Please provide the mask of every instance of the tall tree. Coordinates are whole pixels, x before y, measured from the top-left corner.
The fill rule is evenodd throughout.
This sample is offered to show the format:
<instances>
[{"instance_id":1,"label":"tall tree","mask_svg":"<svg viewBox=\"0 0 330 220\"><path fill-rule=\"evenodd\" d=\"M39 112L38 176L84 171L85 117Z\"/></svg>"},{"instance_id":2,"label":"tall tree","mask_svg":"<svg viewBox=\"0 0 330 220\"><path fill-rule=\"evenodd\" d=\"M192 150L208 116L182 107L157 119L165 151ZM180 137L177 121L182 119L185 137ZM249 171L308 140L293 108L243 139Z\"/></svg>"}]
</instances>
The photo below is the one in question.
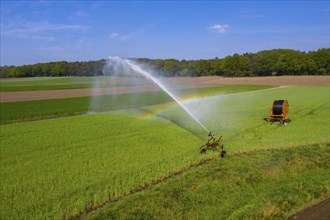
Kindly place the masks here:
<instances>
[{"instance_id":1,"label":"tall tree","mask_svg":"<svg viewBox=\"0 0 330 220\"><path fill-rule=\"evenodd\" d=\"M236 54L232 55L234 56L228 56L224 58L223 65L224 75L227 76L240 76L238 77L246 76L250 76L252 73L251 68L251 64L249 58Z\"/></svg>"},{"instance_id":2,"label":"tall tree","mask_svg":"<svg viewBox=\"0 0 330 220\"><path fill-rule=\"evenodd\" d=\"M179 61L175 59L166 59L165 61L164 59L163 70L164 76L176 76L179 69Z\"/></svg>"},{"instance_id":3,"label":"tall tree","mask_svg":"<svg viewBox=\"0 0 330 220\"><path fill-rule=\"evenodd\" d=\"M224 72L223 67L223 60L221 59L216 58L212 60L211 59L211 64L210 68L209 75L216 75L220 76L218 75L223 75Z\"/></svg>"},{"instance_id":4,"label":"tall tree","mask_svg":"<svg viewBox=\"0 0 330 220\"><path fill-rule=\"evenodd\" d=\"M179 61L175 59L154 59L142 58L134 59L138 62L152 67L153 73L164 76L196 76L213 75L236 76L258 76L279 75L322 74L326 74L330 75L330 48L323 48L316 51L311 51L307 53L289 49L280 49L266 50L255 53L244 53L243 55L235 54L232 56L228 56L223 59L197 60L183 60ZM33 65L13 66L6 66L0 67L0 77L22 77L45 76L94 76L106 74L113 74L114 69L104 69L105 60L98 61L78 62L55 62L41 63Z\"/></svg>"},{"instance_id":5,"label":"tall tree","mask_svg":"<svg viewBox=\"0 0 330 220\"><path fill-rule=\"evenodd\" d=\"M198 76L204 76L209 75L210 68L211 66L209 61L207 60L199 60L195 61L195 71L194 71L197 75Z\"/></svg>"}]
</instances>

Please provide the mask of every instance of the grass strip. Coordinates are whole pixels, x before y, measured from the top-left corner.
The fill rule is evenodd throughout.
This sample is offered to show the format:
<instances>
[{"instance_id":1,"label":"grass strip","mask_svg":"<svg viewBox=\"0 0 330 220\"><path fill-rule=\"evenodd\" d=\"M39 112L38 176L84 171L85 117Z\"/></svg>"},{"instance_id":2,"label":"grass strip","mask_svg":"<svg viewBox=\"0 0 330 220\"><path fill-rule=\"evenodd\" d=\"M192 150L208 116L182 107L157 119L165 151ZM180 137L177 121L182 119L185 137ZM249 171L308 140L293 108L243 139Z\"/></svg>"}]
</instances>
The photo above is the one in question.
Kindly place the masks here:
<instances>
[{"instance_id":1,"label":"grass strip","mask_svg":"<svg viewBox=\"0 0 330 220\"><path fill-rule=\"evenodd\" d=\"M132 86L147 82L140 79L144 78L134 78L116 77L112 76L112 77L101 76L99 77L42 77L22 78L14 80L1 79L0 84L0 91L3 92L28 91L53 90L73 89L92 88L124 86Z\"/></svg>"},{"instance_id":2,"label":"grass strip","mask_svg":"<svg viewBox=\"0 0 330 220\"><path fill-rule=\"evenodd\" d=\"M32 77L28 78L21 78L13 80L14 79L1 79L0 83L1 87L7 88L11 87L38 86L50 85L71 84L90 84L94 82L95 78L91 77Z\"/></svg>"},{"instance_id":3,"label":"grass strip","mask_svg":"<svg viewBox=\"0 0 330 220\"><path fill-rule=\"evenodd\" d=\"M89 88L93 87L89 84L66 84L68 85L63 84L61 85L42 85L34 86L36 85L16 86L1 86L0 92L8 92L25 91L30 91L49 90L54 90L73 89Z\"/></svg>"},{"instance_id":4,"label":"grass strip","mask_svg":"<svg viewBox=\"0 0 330 220\"><path fill-rule=\"evenodd\" d=\"M271 150L230 155L224 159L214 160L188 172L145 190L108 205L89 214L86 219L284 219L296 212L325 198L330 193L329 182L329 175L330 143L305 146L301 146L278 150Z\"/></svg>"}]
</instances>

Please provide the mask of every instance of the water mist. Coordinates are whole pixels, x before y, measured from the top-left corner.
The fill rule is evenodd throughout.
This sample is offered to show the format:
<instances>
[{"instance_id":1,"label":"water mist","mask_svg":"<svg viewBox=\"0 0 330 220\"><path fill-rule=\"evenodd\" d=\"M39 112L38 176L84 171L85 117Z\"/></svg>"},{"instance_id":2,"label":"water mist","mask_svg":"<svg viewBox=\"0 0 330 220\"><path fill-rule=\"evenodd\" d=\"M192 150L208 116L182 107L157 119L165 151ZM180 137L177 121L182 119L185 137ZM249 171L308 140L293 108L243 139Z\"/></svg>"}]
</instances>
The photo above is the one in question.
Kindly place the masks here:
<instances>
[{"instance_id":1,"label":"water mist","mask_svg":"<svg viewBox=\"0 0 330 220\"><path fill-rule=\"evenodd\" d=\"M142 68L137 64L131 60L119 58L120 57L109 57L109 64L111 67L115 72L119 72L124 71L124 72L131 71L135 72L141 75L155 84L160 88L174 100L189 116L195 121L208 133L210 133L210 132L195 116L183 103L182 101L171 92L169 90L160 80L153 76L147 71Z\"/></svg>"}]
</instances>

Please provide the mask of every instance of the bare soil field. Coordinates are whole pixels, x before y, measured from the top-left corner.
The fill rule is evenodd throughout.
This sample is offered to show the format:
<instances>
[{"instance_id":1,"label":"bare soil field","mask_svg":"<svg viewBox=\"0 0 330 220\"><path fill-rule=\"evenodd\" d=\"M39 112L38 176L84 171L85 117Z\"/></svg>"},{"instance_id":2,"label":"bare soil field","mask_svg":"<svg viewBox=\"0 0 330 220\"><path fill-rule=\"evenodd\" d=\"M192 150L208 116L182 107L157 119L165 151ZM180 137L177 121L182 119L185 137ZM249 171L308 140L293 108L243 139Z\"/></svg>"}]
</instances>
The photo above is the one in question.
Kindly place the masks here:
<instances>
[{"instance_id":1,"label":"bare soil field","mask_svg":"<svg viewBox=\"0 0 330 220\"><path fill-rule=\"evenodd\" d=\"M240 77L236 78L216 77L204 77L198 78L196 79L200 79L202 84L216 85L229 84L242 84L265 85L288 86L298 85L307 86L313 86L330 85L330 76L270 76L268 77Z\"/></svg>"},{"instance_id":2,"label":"bare soil field","mask_svg":"<svg viewBox=\"0 0 330 220\"><path fill-rule=\"evenodd\" d=\"M296 85L309 86L330 86L330 76L281 76L259 77L246 77L230 78L214 76L215 77L178 77L164 78L164 83L174 89L183 88L197 88L210 86L225 85L265 85L288 86ZM134 93L156 91L160 90L156 86L143 83L137 85L90 89L78 89L56 90L33 91L13 92L0 92L0 102L10 102L32 100L63 98L82 97L100 95L119 94ZM113 84L119 83L114 79ZM131 84L132 80L130 80Z\"/></svg>"}]
</instances>

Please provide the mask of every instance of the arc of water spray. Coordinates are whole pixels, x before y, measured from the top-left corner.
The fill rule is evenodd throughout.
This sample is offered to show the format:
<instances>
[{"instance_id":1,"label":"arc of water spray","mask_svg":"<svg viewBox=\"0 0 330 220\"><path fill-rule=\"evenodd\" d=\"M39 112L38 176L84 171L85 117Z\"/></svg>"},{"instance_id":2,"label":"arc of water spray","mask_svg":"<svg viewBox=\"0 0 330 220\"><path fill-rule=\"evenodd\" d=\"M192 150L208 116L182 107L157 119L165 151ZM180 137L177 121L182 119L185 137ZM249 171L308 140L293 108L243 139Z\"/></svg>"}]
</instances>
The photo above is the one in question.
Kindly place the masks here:
<instances>
[{"instance_id":1,"label":"arc of water spray","mask_svg":"<svg viewBox=\"0 0 330 220\"><path fill-rule=\"evenodd\" d=\"M133 62L133 61L125 59L122 59L118 57L110 57L110 60L112 60L116 62L120 62L120 63L128 65L130 68L139 73L145 77L153 82L165 92L175 101L178 103L180 107L200 125L203 129L209 133L211 132L193 115L184 105L183 105L181 100L169 91L158 79L154 77L149 73Z\"/></svg>"}]
</instances>

